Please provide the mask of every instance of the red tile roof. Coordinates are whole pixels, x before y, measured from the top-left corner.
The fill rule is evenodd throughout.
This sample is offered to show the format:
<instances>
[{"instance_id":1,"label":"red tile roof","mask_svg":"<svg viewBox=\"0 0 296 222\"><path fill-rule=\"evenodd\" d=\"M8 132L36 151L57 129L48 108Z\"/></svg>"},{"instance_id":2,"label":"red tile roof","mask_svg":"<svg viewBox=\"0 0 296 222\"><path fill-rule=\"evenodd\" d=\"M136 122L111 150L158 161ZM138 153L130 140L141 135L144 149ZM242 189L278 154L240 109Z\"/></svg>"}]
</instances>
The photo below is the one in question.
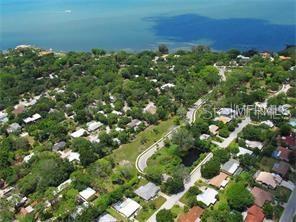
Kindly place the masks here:
<instances>
[{"instance_id":1,"label":"red tile roof","mask_svg":"<svg viewBox=\"0 0 296 222\"><path fill-rule=\"evenodd\" d=\"M279 154L279 159L284 160L288 162L289 162L290 158L291 158L292 154L293 151L292 151L287 148L283 147L279 147L277 150Z\"/></svg>"},{"instance_id":2,"label":"red tile roof","mask_svg":"<svg viewBox=\"0 0 296 222\"><path fill-rule=\"evenodd\" d=\"M245 222L263 222L263 221L265 217L265 216L261 208L255 205L251 206L253 207L248 208L247 215L247 216L245 220Z\"/></svg>"},{"instance_id":3,"label":"red tile roof","mask_svg":"<svg viewBox=\"0 0 296 222\"><path fill-rule=\"evenodd\" d=\"M220 188L223 182L223 181L227 179L228 175L222 172L220 172L220 174L216 176L209 181L209 185L210 184L218 188Z\"/></svg>"},{"instance_id":4,"label":"red tile roof","mask_svg":"<svg viewBox=\"0 0 296 222\"><path fill-rule=\"evenodd\" d=\"M201 208L197 206L194 206L194 207L190 209L187 213L184 214L179 217L178 222L194 222L199 218L200 218L204 210L204 209Z\"/></svg>"},{"instance_id":5,"label":"red tile roof","mask_svg":"<svg viewBox=\"0 0 296 222\"><path fill-rule=\"evenodd\" d=\"M272 194L270 192L264 191L264 190L257 187L254 187L251 192L254 198L254 202L257 206L262 207L266 201L272 201Z\"/></svg>"}]
</instances>

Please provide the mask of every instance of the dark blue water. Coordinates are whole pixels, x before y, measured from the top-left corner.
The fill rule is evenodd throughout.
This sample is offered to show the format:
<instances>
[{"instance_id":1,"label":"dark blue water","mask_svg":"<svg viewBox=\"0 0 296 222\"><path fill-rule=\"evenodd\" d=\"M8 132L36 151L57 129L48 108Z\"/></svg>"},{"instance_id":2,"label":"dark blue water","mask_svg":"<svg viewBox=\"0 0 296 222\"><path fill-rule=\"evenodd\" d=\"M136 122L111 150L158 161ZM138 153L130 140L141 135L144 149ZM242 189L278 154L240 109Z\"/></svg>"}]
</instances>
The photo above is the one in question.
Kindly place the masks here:
<instances>
[{"instance_id":1,"label":"dark blue water","mask_svg":"<svg viewBox=\"0 0 296 222\"><path fill-rule=\"evenodd\" d=\"M0 49L12 48L20 44L30 44L46 48L52 48L58 50L89 50L96 47L112 50L139 50L156 48L158 44L165 43L171 48L188 48L195 44L208 44L215 49L221 49L238 48L242 49L251 48L278 50L288 44L295 44L296 0L167 0L60 0L0 0Z\"/></svg>"}]
</instances>

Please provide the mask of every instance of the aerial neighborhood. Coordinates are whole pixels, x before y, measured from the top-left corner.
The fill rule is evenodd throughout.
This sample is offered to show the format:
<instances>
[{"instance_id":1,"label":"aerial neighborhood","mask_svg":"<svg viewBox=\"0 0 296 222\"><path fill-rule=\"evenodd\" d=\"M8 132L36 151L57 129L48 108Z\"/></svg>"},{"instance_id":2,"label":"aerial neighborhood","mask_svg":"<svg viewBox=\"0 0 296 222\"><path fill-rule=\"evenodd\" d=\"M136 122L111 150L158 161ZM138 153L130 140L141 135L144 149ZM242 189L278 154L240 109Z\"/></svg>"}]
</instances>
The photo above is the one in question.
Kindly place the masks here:
<instances>
[{"instance_id":1,"label":"aerial neighborhood","mask_svg":"<svg viewBox=\"0 0 296 222\"><path fill-rule=\"evenodd\" d=\"M0 221L81 221L114 222L118 221L179 222L266 222L273 221L289 222L296 212L296 72L295 67L296 51L294 46L278 52L240 51L213 52L207 46L195 46L190 50L179 50L170 54L166 45L160 45L158 51L147 51L132 53L123 51L108 53L101 49L94 49L90 52L56 52L29 46L21 46L0 53Z\"/></svg>"}]
</instances>

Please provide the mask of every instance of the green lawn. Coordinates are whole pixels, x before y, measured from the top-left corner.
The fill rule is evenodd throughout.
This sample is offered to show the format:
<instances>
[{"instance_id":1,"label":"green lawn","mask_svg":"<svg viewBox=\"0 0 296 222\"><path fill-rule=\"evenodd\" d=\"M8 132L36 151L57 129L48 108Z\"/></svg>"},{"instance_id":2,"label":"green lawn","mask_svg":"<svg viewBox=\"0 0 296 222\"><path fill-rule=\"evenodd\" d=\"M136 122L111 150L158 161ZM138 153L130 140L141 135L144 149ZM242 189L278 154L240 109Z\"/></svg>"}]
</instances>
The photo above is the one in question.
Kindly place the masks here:
<instances>
[{"instance_id":1,"label":"green lawn","mask_svg":"<svg viewBox=\"0 0 296 222\"><path fill-rule=\"evenodd\" d=\"M115 210L116 209L110 208L109 209L108 207L107 212L118 220L118 221L123 222L128 222L128 219L126 218Z\"/></svg>"},{"instance_id":2,"label":"green lawn","mask_svg":"<svg viewBox=\"0 0 296 222\"><path fill-rule=\"evenodd\" d=\"M276 161L275 159L267 157L263 157L261 161L260 162L259 166L260 170L270 172L273 166Z\"/></svg>"},{"instance_id":3,"label":"green lawn","mask_svg":"<svg viewBox=\"0 0 296 222\"><path fill-rule=\"evenodd\" d=\"M171 213L172 211L173 215L177 217L183 213L184 213L184 212L183 208L179 207L181 206L175 205L171 208Z\"/></svg>"},{"instance_id":4,"label":"green lawn","mask_svg":"<svg viewBox=\"0 0 296 222\"><path fill-rule=\"evenodd\" d=\"M167 200L164 197L160 196L155 199L151 201L147 202L146 201L144 205L141 206L143 207L138 214L136 218L138 221L143 222L147 221L147 220L157 209L161 207L161 205Z\"/></svg>"},{"instance_id":5,"label":"green lawn","mask_svg":"<svg viewBox=\"0 0 296 222\"><path fill-rule=\"evenodd\" d=\"M284 186L279 186L274 190L274 194L277 199L281 202L287 202L290 196L292 191L287 188L283 187Z\"/></svg>"},{"instance_id":6,"label":"green lawn","mask_svg":"<svg viewBox=\"0 0 296 222\"><path fill-rule=\"evenodd\" d=\"M146 129L138 134L135 139L131 142L123 145L113 152L111 155L114 159L116 163L118 163L123 160L127 160L131 162L131 163L135 163L137 156L151 145L158 140L164 135L173 127L174 123L174 118L168 119L170 120L160 122L160 124L151 126ZM143 140L147 141L143 144L141 143Z\"/></svg>"}]
</instances>

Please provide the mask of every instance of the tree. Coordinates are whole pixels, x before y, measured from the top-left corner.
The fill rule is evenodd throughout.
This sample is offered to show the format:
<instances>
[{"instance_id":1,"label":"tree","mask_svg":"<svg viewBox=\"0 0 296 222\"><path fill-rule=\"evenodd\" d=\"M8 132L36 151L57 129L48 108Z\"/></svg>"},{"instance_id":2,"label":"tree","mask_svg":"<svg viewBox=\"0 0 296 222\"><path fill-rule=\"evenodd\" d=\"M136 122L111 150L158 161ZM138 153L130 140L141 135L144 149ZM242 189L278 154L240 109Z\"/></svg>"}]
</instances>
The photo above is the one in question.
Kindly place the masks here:
<instances>
[{"instance_id":1,"label":"tree","mask_svg":"<svg viewBox=\"0 0 296 222\"><path fill-rule=\"evenodd\" d=\"M182 178L178 177L171 177L173 178L169 178L166 183L164 183L162 187L165 192L169 194L175 194L182 191L183 189L184 191L184 186Z\"/></svg>"},{"instance_id":2,"label":"tree","mask_svg":"<svg viewBox=\"0 0 296 222\"><path fill-rule=\"evenodd\" d=\"M194 143L194 139L192 135L188 130L184 128L181 128L175 132L172 137L172 143L178 145L178 148L181 154L188 151L192 147Z\"/></svg>"},{"instance_id":3,"label":"tree","mask_svg":"<svg viewBox=\"0 0 296 222\"><path fill-rule=\"evenodd\" d=\"M229 206L233 209L237 210L241 212L247 207L253 204L254 200L252 194L246 189L245 185L241 182L237 182L229 185L226 191L226 195Z\"/></svg>"},{"instance_id":4,"label":"tree","mask_svg":"<svg viewBox=\"0 0 296 222\"><path fill-rule=\"evenodd\" d=\"M148 179L155 183L160 184L161 182L162 171L161 170L159 166L150 166L145 169L145 174Z\"/></svg>"},{"instance_id":5,"label":"tree","mask_svg":"<svg viewBox=\"0 0 296 222\"><path fill-rule=\"evenodd\" d=\"M212 156L220 162L220 163L224 163L228 161L230 157L230 154L228 150L226 149L216 149L213 153L214 156Z\"/></svg>"},{"instance_id":6,"label":"tree","mask_svg":"<svg viewBox=\"0 0 296 222\"><path fill-rule=\"evenodd\" d=\"M202 164L201 170L201 174L204 178L209 179L219 174L220 170L220 163L216 158L215 160L214 158L210 160L203 165Z\"/></svg>"},{"instance_id":7,"label":"tree","mask_svg":"<svg viewBox=\"0 0 296 222\"><path fill-rule=\"evenodd\" d=\"M239 158L240 165L245 168L250 169L256 165L257 159L257 158L249 154L243 154L245 155L240 155Z\"/></svg>"},{"instance_id":8,"label":"tree","mask_svg":"<svg viewBox=\"0 0 296 222\"><path fill-rule=\"evenodd\" d=\"M156 216L156 221L159 222L172 222L174 221L174 217L171 211L166 209L163 209L159 211Z\"/></svg>"},{"instance_id":9,"label":"tree","mask_svg":"<svg viewBox=\"0 0 296 222\"><path fill-rule=\"evenodd\" d=\"M162 54L168 54L169 50L167 46L164 44L160 44L158 48L158 51Z\"/></svg>"},{"instance_id":10,"label":"tree","mask_svg":"<svg viewBox=\"0 0 296 222\"><path fill-rule=\"evenodd\" d=\"M280 132L282 136L286 136L290 135L291 130L292 130L291 126L287 124L283 124L280 128Z\"/></svg>"},{"instance_id":11,"label":"tree","mask_svg":"<svg viewBox=\"0 0 296 222\"><path fill-rule=\"evenodd\" d=\"M273 219L274 209L274 208L271 203L265 203L263 207L263 210L265 215L267 219Z\"/></svg>"}]
</instances>

